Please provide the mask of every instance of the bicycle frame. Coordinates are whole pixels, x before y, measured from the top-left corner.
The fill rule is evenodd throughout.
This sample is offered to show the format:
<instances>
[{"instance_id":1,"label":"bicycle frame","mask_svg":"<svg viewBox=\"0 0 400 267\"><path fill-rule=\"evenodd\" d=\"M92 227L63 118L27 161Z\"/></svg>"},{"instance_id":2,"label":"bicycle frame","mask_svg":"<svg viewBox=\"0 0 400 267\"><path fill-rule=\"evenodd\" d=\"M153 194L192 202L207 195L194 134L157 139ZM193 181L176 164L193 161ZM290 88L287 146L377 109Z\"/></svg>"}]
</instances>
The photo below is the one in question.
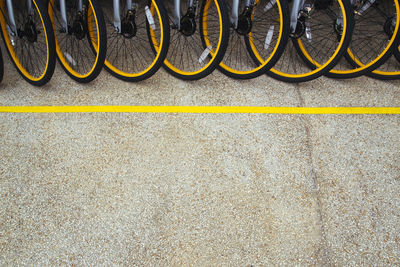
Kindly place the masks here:
<instances>
[{"instance_id":1,"label":"bicycle frame","mask_svg":"<svg viewBox=\"0 0 400 267\"><path fill-rule=\"evenodd\" d=\"M363 15L361 14L364 13L372 4L376 2L376 0L370 0L362 6L360 10L359 10L355 12L359 15ZM357 0L351 0L351 4L354 6L356 4Z\"/></svg>"},{"instance_id":2,"label":"bicycle frame","mask_svg":"<svg viewBox=\"0 0 400 267\"><path fill-rule=\"evenodd\" d=\"M305 8L305 0L294 0L291 11L290 23L291 33L295 32L296 29L299 16L299 12ZM377 0L367 0L361 7L358 11L354 11L359 15L361 15L374 4ZM343 26L343 15L340 11L340 13L336 21L337 26L338 25ZM351 5L354 7L357 2L361 2L361 0L350 0ZM317 1L319 0L315 0L313 1ZM396 23L394 20L394 24Z\"/></svg>"}]
</instances>

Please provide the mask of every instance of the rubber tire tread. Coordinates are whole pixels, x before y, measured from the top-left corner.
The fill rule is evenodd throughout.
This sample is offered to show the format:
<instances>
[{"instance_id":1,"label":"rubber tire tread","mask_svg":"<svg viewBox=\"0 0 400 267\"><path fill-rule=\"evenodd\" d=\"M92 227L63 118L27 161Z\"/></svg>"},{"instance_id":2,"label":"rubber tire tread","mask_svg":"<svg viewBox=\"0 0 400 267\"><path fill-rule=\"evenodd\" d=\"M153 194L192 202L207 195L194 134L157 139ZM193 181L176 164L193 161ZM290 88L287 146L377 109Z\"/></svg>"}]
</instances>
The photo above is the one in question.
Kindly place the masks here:
<instances>
[{"instance_id":1,"label":"rubber tire tread","mask_svg":"<svg viewBox=\"0 0 400 267\"><path fill-rule=\"evenodd\" d=\"M396 59L400 62L400 46L399 47L398 46L396 50L395 48L393 53ZM400 32L399 30L399 34L400 36Z\"/></svg>"}]
</instances>

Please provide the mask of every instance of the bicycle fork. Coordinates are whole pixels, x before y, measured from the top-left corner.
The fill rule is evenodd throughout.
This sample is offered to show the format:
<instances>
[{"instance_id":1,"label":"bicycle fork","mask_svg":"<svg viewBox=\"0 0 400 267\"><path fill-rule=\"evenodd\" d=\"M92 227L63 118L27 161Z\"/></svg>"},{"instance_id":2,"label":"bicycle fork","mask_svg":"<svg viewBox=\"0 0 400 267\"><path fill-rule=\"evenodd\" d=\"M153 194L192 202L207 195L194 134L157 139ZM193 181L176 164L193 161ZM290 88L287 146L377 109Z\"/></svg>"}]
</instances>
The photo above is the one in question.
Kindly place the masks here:
<instances>
[{"instance_id":1,"label":"bicycle fork","mask_svg":"<svg viewBox=\"0 0 400 267\"><path fill-rule=\"evenodd\" d=\"M68 25L67 15L66 6L66 0L60 0L59 4L60 4L61 22L62 30L67 33L69 32ZM83 0L79 0L78 3L78 11L82 12L83 10Z\"/></svg>"},{"instance_id":2,"label":"bicycle fork","mask_svg":"<svg viewBox=\"0 0 400 267\"><path fill-rule=\"evenodd\" d=\"M15 36L16 34L17 36L18 32L15 20L14 11L13 7L12 0L6 0L6 2L10 23L9 27L10 27ZM32 4L32 0L27 0L27 4L28 12L29 15L33 15L34 13L33 7Z\"/></svg>"},{"instance_id":3,"label":"bicycle fork","mask_svg":"<svg viewBox=\"0 0 400 267\"><path fill-rule=\"evenodd\" d=\"M305 0L294 0L293 3L291 11L290 20L290 29L293 34L296 30L297 25L299 16L300 10L303 9L305 2Z\"/></svg>"},{"instance_id":4,"label":"bicycle fork","mask_svg":"<svg viewBox=\"0 0 400 267\"><path fill-rule=\"evenodd\" d=\"M314 9L314 5L306 2L306 0L294 0L291 10L290 19L290 28L291 36L297 38L304 34L309 42L312 42L312 31L311 27L305 18L310 17L310 15ZM340 35L342 34L343 24L343 15L341 11L339 11L339 15L337 17L332 12L328 14L331 18L335 20L335 28L336 32ZM300 21L300 29L299 26L299 19ZM350 0L353 1L357 0ZM315 0L313 1L319 1ZM372 0L370 1L376 1Z\"/></svg>"},{"instance_id":5,"label":"bicycle fork","mask_svg":"<svg viewBox=\"0 0 400 267\"><path fill-rule=\"evenodd\" d=\"M139 6L138 3L135 3L131 0L126 0L126 6L127 12L121 20L121 11L120 4L119 0L113 0L113 24L115 29L118 33L122 34L126 37L130 38L136 35L136 30L135 15L137 10ZM152 30L156 30L156 27L152 12L150 10L149 6L145 5L145 13L148 23Z\"/></svg>"},{"instance_id":6,"label":"bicycle fork","mask_svg":"<svg viewBox=\"0 0 400 267\"><path fill-rule=\"evenodd\" d=\"M232 8L230 16L230 22L232 26L236 29L238 28L240 14L239 16L239 1L241 0L232 0ZM251 8L252 7L255 5L256 1L254 0L245 0L245 10L249 10L250 12L252 11ZM271 0L272 3L275 0ZM248 15L250 15L249 13Z\"/></svg>"},{"instance_id":7,"label":"bicycle fork","mask_svg":"<svg viewBox=\"0 0 400 267\"><path fill-rule=\"evenodd\" d=\"M114 19L113 23L116 30L117 29L120 34L122 32L121 21L121 15L120 4L119 0L113 0L113 13ZM127 10L132 10L133 6L133 4L132 0L126 0L126 4Z\"/></svg>"},{"instance_id":8,"label":"bicycle fork","mask_svg":"<svg viewBox=\"0 0 400 267\"><path fill-rule=\"evenodd\" d=\"M174 0L173 20L173 25L176 29L181 30L181 5L180 0ZM190 10L194 12L194 13L197 12L197 1L195 0L188 0L188 11L189 11ZM185 16L189 15L190 16L193 14L186 14Z\"/></svg>"}]
</instances>

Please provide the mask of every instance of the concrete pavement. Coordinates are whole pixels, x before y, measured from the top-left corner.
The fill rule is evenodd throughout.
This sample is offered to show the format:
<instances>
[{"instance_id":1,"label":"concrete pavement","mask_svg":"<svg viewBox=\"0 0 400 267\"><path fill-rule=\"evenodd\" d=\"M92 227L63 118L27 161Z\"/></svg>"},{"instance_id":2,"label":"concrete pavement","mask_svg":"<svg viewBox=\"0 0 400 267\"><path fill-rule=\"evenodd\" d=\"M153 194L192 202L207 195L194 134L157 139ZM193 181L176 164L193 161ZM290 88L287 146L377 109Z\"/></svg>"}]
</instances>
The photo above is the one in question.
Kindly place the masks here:
<instances>
[{"instance_id":1,"label":"concrete pavement","mask_svg":"<svg viewBox=\"0 0 400 267\"><path fill-rule=\"evenodd\" d=\"M0 114L0 265L198 265L263 266L267 265L336 266L351 265L398 265L400 256L400 115L272 115L224 114ZM233 81L216 72L208 79L195 82L182 82L161 71L149 80L138 84L130 84L119 81L104 73L91 85L77 85L58 69L51 83L41 89L28 86L7 63L5 80L0 87L0 105L206 105L287 106L400 106L400 82L380 82L364 77L348 81L336 81L325 78L301 85L286 84L264 77L249 81Z\"/></svg>"}]
</instances>

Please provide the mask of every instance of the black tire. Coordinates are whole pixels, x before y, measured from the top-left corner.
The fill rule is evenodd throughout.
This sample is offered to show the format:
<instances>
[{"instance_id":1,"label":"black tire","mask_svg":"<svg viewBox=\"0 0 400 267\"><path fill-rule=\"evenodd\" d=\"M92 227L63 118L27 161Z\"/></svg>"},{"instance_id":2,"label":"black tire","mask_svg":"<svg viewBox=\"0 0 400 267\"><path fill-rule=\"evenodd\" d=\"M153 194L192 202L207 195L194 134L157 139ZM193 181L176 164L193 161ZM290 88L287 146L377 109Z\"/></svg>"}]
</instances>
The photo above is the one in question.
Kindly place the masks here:
<instances>
[{"instance_id":1,"label":"black tire","mask_svg":"<svg viewBox=\"0 0 400 267\"><path fill-rule=\"evenodd\" d=\"M375 70L366 75L370 77L379 80L395 80L400 79L400 62L393 56L392 55L385 63Z\"/></svg>"},{"instance_id":2,"label":"black tire","mask_svg":"<svg viewBox=\"0 0 400 267\"><path fill-rule=\"evenodd\" d=\"M368 76L375 79L380 80L396 80L400 79L400 62L399 47L398 45L394 47L397 49L393 49L393 56L386 60L386 62L380 66L380 67L369 73L366 75Z\"/></svg>"},{"instance_id":3,"label":"black tire","mask_svg":"<svg viewBox=\"0 0 400 267\"><path fill-rule=\"evenodd\" d=\"M393 53L396 59L400 62L400 46L399 46L395 48Z\"/></svg>"}]
</instances>

